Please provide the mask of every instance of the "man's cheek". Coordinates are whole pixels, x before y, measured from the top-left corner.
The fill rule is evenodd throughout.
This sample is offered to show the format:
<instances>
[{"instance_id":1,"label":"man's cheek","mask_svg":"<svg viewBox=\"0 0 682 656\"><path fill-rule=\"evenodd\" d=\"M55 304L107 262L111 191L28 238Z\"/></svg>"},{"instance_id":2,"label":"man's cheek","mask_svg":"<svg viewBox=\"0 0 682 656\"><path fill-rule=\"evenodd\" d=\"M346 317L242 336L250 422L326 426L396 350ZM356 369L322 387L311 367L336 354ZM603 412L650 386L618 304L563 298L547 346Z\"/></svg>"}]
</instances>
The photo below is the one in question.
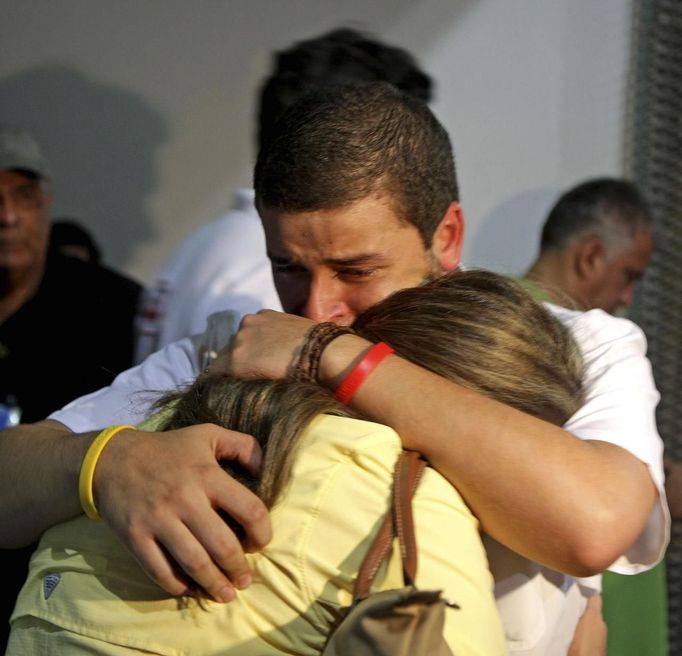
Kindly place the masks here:
<instances>
[{"instance_id":1,"label":"man's cheek","mask_svg":"<svg viewBox=\"0 0 682 656\"><path fill-rule=\"evenodd\" d=\"M357 291L351 305L355 311L356 315L362 312L372 306L380 302L397 290L393 285L383 283L371 285L361 291Z\"/></svg>"}]
</instances>

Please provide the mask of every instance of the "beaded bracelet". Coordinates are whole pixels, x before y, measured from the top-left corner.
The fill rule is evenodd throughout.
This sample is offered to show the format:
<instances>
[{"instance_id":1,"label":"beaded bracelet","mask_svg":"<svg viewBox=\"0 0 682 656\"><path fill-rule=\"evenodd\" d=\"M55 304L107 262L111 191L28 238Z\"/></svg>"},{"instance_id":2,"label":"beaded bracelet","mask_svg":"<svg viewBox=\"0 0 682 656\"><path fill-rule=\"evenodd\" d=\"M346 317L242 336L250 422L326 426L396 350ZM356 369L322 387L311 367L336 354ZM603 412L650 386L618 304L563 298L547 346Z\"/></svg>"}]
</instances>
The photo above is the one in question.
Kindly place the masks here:
<instances>
[{"instance_id":1,"label":"beaded bracelet","mask_svg":"<svg viewBox=\"0 0 682 656\"><path fill-rule=\"evenodd\" d=\"M93 491L93 480L96 467L102 452L109 441L120 431L135 427L130 425L114 425L100 432L93 441L88 449L82 462L80 470L78 487L80 503L84 512L90 519L97 520L101 520L101 517L95 505Z\"/></svg>"},{"instance_id":2,"label":"beaded bracelet","mask_svg":"<svg viewBox=\"0 0 682 656\"><path fill-rule=\"evenodd\" d=\"M346 405L349 404L357 390L367 377L378 365L386 356L394 352L393 348L383 342L379 342L371 347L344 379L338 387L335 393L335 399Z\"/></svg>"},{"instance_id":3,"label":"beaded bracelet","mask_svg":"<svg viewBox=\"0 0 682 656\"><path fill-rule=\"evenodd\" d=\"M318 383L319 367L322 353L331 341L344 334L354 334L350 327L342 326L327 322L314 325L309 332L303 345L299 356L293 368L291 379L295 381Z\"/></svg>"}]
</instances>

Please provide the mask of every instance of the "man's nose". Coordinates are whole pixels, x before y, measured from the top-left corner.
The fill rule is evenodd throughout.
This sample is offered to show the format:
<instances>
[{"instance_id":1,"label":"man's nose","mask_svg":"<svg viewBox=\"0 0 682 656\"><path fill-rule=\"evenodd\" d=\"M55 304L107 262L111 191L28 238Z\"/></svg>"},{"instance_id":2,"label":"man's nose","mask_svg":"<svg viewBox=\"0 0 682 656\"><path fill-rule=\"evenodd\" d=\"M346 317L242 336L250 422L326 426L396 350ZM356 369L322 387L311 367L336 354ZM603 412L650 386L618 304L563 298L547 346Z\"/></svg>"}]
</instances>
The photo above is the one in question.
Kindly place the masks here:
<instances>
[{"instance_id":1,"label":"man's nose","mask_svg":"<svg viewBox=\"0 0 682 656\"><path fill-rule=\"evenodd\" d=\"M354 318L345 300L343 285L336 280L325 277L313 278L310 284L307 301L303 309L303 315L318 323L325 322L330 322L342 325L350 325Z\"/></svg>"},{"instance_id":2,"label":"man's nose","mask_svg":"<svg viewBox=\"0 0 682 656\"><path fill-rule=\"evenodd\" d=\"M619 299L620 304L625 307L629 307L632 303L634 292L634 284L629 284L621 293Z\"/></svg>"},{"instance_id":3,"label":"man's nose","mask_svg":"<svg viewBox=\"0 0 682 656\"><path fill-rule=\"evenodd\" d=\"M0 224L7 226L15 224L18 220L18 216L16 204L12 200L12 199L5 194L0 194Z\"/></svg>"}]
</instances>

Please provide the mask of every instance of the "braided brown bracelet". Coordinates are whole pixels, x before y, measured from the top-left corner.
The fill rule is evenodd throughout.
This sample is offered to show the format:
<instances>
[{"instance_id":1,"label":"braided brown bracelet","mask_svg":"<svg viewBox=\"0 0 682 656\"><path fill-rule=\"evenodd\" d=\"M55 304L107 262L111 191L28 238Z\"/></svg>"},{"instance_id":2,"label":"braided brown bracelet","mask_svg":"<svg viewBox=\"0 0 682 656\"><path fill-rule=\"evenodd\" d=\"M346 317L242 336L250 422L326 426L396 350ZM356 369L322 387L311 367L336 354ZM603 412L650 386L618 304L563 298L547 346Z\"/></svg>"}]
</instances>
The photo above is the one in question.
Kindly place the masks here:
<instances>
[{"instance_id":1,"label":"braided brown bracelet","mask_svg":"<svg viewBox=\"0 0 682 656\"><path fill-rule=\"evenodd\" d=\"M317 383L320 362L323 351L331 341L344 334L354 334L351 328L334 324L329 322L325 322L316 325L311 328L307 335L299 356L292 370L291 379L295 381Z\"/></svg>"}]
</instances>

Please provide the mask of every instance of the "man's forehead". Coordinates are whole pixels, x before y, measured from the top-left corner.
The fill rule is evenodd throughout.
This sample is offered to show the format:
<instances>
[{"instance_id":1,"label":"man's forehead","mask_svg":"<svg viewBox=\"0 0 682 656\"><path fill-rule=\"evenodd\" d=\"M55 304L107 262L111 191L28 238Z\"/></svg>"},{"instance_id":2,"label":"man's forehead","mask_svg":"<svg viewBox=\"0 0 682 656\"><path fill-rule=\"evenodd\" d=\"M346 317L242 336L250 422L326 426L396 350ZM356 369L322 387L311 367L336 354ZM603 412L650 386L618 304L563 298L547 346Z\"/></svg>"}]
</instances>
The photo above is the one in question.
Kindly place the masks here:
<instances>
[{"instance_id":1,"label":"man's forehead","mask_svg":"<svg viewBox=\"0 0 682 656\"><path fill-rule=\"evenodd\" d=\"M634 238L630 242L612 262L610 267L618 269L625 268L629 270L634 274L641 275L645 270L650 258L654 245L652 236L649 230L642 229L636 233Z\"/></svg>"},{"instance_id":2,"label":"man's forehead","mask_svg":"<svg viewBox=\"0 0 682 656\"><path fill-rule=\"evenodd\" d=\"M399 194L395 193L378 181L374 188L365 195L358 197L352 197L339 203L327 205L323 203L316 207L289 209L281 206L269 205L257 196L254 201L256 209L262 219L271 218L295 218L301 215L320 214L342 215L357 213L361 214L381 207L392 220L404 222L401 213L402 202Z\"/></svg>"},{"instance_id":3,"label":"man's forehead","mask_svg":"<svg viewBox=\"0 0 682 656\"><path fill-rule=\"evenodd\" d=\"M654 246L653 234L650 228L647 227L641 228L636 231L633 237L630 250L644 256L648 257Z\"/></svg>"},{"instance_id":4,"label":"man's forehead","mask_svg":"<svg viewBox=\"0 0 682 656\"><path fill-rule=\"evenodd\" d=\"M17 185L32 185L36 186L40 185L41 181L40 177L33 173L33 172L22 169L9 168L11 169L0 169L0 179L3 183Z\"/></svg>"}]
</instances>

